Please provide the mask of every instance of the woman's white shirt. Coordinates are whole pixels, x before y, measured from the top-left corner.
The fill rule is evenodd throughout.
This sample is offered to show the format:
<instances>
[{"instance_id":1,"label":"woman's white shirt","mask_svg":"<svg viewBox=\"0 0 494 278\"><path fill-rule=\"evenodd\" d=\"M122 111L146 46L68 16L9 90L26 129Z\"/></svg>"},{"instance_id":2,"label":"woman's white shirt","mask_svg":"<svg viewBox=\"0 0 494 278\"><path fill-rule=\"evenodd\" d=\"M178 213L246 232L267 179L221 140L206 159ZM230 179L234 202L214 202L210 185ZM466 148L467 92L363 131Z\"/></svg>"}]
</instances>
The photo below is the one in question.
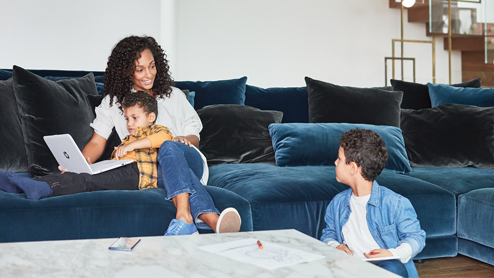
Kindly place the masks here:
<instances>
[{"instance_id":1,"label":"woman's white shirt","mask_svg":"<svg viewBox=\"0 0 494 278\"><path fill-rule=\"evenodd\" d=\"M202 129L202 124L195 110L190 104L181 90L172 86L172 91L170 97L157 98L158 106L158 115L155 124L162 125L169 128L174 137L179 136L195 135L200 139L200 132ZM122 140L129 134L126 126L126 122L123 113L120 109L120 105L116 104L116 97L114 97L113 104L110 108L110 95L103 98L101 103L95 110L96 114L96 118L90 125L97 134L107 139L110 135L114 126L118 135ZM199 153L203 161L203 175L200 182L206 186L209 174L206 158L198 149L194 147Z\"/></svg>"}]
</instances>

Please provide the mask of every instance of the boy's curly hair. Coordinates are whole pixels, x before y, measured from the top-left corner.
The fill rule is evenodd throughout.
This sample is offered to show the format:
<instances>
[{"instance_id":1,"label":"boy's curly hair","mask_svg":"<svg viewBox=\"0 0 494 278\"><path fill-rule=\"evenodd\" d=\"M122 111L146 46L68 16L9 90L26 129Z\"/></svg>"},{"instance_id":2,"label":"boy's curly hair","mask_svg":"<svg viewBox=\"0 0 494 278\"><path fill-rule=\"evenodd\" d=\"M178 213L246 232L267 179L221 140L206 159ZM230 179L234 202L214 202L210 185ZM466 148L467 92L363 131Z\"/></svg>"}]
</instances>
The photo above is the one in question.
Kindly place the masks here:
<instances>
[{"instance_id":1,"label":"boy's curly hair","mask_svg":"<svg viewBox=\"0 0 494 278\"><path fill-rule=\"evenodd\" d=\"M157 119L158 113L158 107L156 98L143 91L137 91L126 96L122 103L122 109L123 109L137 105L142 108L146 114L153 113L155 113Z\"/></svg>"},{"instance_id":2,"label":"boy's curly hair","mask_svg":"<svg viewBox=\"0 0 494 278\"><path fill-rule=\"evenodd\" d=\"M346 163L355 162L362 170L362 175L365 180L369 181L373 181L380 175L386 164L388 157L388 152L386 148L385 143L379 134L371 130L356 128L344 133L340 139L340 146L343 148L346 159Z\"/></svg>"},{"instance_id":3,"label":"boy's curly hair","mask_svg":"<svg viewBox=\"0 0 494 278\"><path fill-rule=\"evenodd\" d=\"M172 90L171 86L174 84L169 71L168 61L166 55L161 47L154 38L147 36L130 36L123 39L115 45L108 59L107 67L105 72L104 95L110 95L110 106L112 106L114 97L118 97L116 103L121 104L125 97L130 93L133 86L133 78L135 70L135 61L141 57L140 53L148 48L151 51L154 58L157 71L152 90L154 96L169 97Z\"/></svg>"}]
</instances>

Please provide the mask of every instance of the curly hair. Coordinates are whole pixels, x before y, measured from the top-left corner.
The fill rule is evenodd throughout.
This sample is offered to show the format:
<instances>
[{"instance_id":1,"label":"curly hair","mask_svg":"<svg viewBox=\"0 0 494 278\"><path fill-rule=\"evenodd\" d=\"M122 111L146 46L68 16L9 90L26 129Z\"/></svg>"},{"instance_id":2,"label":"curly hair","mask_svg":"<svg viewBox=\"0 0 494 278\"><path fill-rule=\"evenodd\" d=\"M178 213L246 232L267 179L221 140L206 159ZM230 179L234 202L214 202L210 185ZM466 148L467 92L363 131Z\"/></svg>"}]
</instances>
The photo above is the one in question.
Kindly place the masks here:
<instances>
[{"instance_id":1,"label":"curly hair","mask_svg":"<svg viewBox=\"0 0 494 278\"><path fill-rule=\"evenodd\" d=\"M154 58L157 71L152 90L154 96L164 97L163 96L169 97L172 90L171 86L174 84L169 71L168 61L166 55L161 47L154 38L147 36L130 36L123 39L115 45L110 56L109 56L105 73L105 81L104 96L110 95L110 106L112 106L114 97L118 98L115 102L121 104L125 97L130 93L133 86L133 78L135 70L135 61L141 57L140 53L146 49L150 50Z\"/></svg>"},{"instance_id":2,"label":"curly hair","mask_svg":"<svg viewBox=\"0 0 494 278\"><path fill-rule=\"evenodd\" d=\"M142 108L146 114L152 113L156 113L155 114L157 118L158 112L158 107L156 98L143 91L138 91L134 93L131 93L125 97L121 105L122 109L132 107L137 105Z\"/></svg>"},{"instance_id":3,"label":"curly hair","mask_svg":"<svg viewBox=\"0 0 494 278\"><path fill-rule=\"evenodd\" d=\"M368 181L373 181L380 175L386 164L388 157L388 152L385 143L379 134L371 130L356 128L344 133L340 139L340 146L343 148L346 159L346 163L355 162L361 169L363 178Z\"/></svg>"}]
</instances>

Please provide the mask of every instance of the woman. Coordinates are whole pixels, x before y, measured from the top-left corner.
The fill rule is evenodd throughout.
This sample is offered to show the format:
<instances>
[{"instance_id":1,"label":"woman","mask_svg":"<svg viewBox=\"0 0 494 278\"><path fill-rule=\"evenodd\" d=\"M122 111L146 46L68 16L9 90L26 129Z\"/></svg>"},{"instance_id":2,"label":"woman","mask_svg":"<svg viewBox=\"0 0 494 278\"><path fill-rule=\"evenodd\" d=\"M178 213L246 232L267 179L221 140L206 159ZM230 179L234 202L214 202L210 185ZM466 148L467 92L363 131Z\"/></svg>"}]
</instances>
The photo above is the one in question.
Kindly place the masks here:
<instances>
[{"instance_id":1,"label":"woman","mask_svg":"<svg viewBox=\"0 0 494 278\"><path fill-rule=\"evenodd\" d=\"M155 124L167 126L174 136L174 141L168 141L160 147L158 158L159 167L158 176L158 186L167 189L167 199L171 199L177 208L176 219L172 220L165 235L181 235L198 233L195 223L200 226L205 223L216 232L238 232L240 225L240 218L237 211L230 207L221 213L214 207L214 203L202 184L207 184L208 174L206 159L198 149L199 143L199 133L202 128L202 124L196 112L186 99L182 91L174 87L165 53L152 37L146 37L130 36L120 41L114 48L108 60L105 76L105 86L104 97L101 104L96 109L96 118L91 126L94 130L93 137L84 148L82 152L89 162L97 160L103 152L108 137L114 126L121 140L129 135L120 105L126 96L136 91L144 91L158 99L158 116Z\"/></svg>"}]
</instances>

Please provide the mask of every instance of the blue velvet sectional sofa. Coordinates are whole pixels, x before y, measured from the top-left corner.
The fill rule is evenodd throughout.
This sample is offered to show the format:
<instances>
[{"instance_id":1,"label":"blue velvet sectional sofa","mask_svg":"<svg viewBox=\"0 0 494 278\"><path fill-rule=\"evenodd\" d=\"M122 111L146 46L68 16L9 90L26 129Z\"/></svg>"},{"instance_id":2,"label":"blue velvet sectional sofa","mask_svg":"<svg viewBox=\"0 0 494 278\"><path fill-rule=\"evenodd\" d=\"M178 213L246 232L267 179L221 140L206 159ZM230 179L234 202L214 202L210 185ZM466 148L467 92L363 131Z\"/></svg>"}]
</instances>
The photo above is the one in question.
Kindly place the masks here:
<instances>
[{"instance_id":1,"label":"blue velvet sectional sofa","mask_svg":"<svg viewBox=\"0 0 494 278\"><path fill-rule=\"evenodd\" d=\"M462 103L456 100L437 105L431 103L430 93L438 90L425 85L393 80L390 88L364 88L344 87L306 77L306 87L264 89L246 84L247 77L237 79L202 82L176 81L177 88L189 91L189 99L196 109L203 123L200 148L210 163L210 176L207 188L219 210L231 206L236 207L242 218L242 231L294 228L316 238L321 236L326 208L334 196L349 187L336 181L334 163L340 133L350 126L374 126L393 148L386 168L376 181L411 200L426 235L426 247L415 259L455 256L460 253L494 265L494 242L491 235L494 228L494 150L494 109L474 103ZM3 100L0 115L5 120L0 122L0 171L10 170L27 175L41 175L56 171L56 163L40 139L44 134L71 133L81 148L89 140L92 130L85 129L94 117L93 109L101 100L100 94L103 87L102 72L30 71L15 67L0 71L0 92ZM11 194L0 191L0 242L162 235L175 213L174 205L165 199L164 188L140 191L113 191L91 192L30 201L22 194ZM457 86L480 90L480 80L474 80ZM119 140L114 135L108 142L109 148Z\"/></svg>"}]
</instances>

